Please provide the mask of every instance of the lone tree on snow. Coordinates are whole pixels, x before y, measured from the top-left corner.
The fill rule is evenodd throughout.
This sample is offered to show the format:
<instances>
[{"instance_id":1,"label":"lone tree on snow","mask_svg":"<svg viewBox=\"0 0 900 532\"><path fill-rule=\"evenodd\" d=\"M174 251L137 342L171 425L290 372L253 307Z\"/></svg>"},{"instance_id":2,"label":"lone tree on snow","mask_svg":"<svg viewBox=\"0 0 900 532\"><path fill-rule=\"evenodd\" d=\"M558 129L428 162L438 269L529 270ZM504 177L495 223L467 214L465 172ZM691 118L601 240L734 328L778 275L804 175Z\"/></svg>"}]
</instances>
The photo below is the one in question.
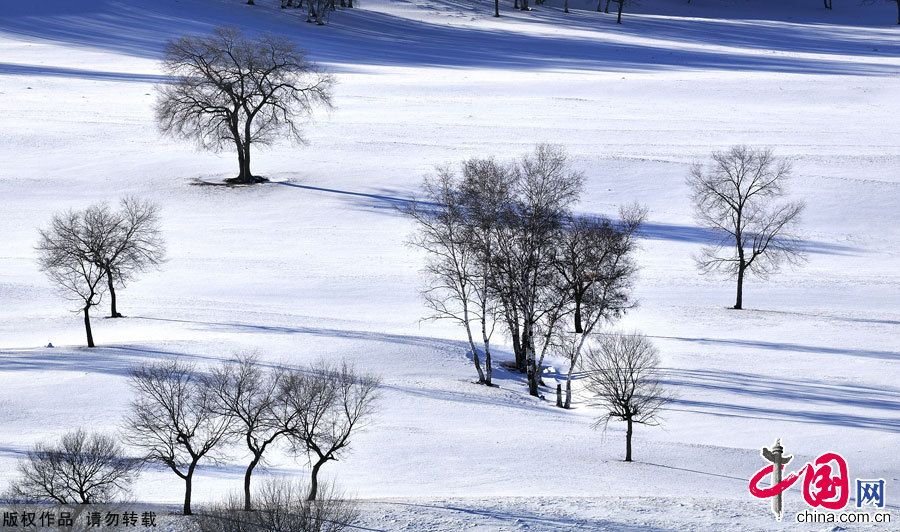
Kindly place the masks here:
<instances>
[{"instance_id":1,"label":"lone tree on snow","mask_svg":"<svg viewBox=\"0 0 900 532\"><path fill-rule=\"evenodd\" d=\"M804 259L798 238L792 232L798 223L805 205L802 201L788 202L779 201L785 196L785 185L791 176L791 167L788 162L777 160L771 149L756 149L745 146L734 146L730 150L712 153L712 163L707 167L695 163L687 182L691 189L697 219L702 225L715 231L722 238L715 244L704 248L696 260L702 272L720 271L737 278L737 291L734 309L743 309L743 284L746 275L750 273L763 277L777 271L783 262L796 263Z\"/></svg>"},{"instance_id":2,"label":"lone tree on snow","mask_svg":"<svg viewBox=\"0 0 900 532\"><path fill-rule=\"evenodd\" d=\"M634 424L659 425L659 412L671 399L662 387L658 377L659 359L657 350L645 336L637 334L608 335L602 339L598 347L591 347L582 359L586 389L594 395L596 404L606 411L597 422L597 426L605 426L612 418L627 422L625 462L632 462L632 437Z\"/></svg>"},{"instance_id":3,"label":"lone tree on snow","mask_svg":"<svg viewBox=\"0 0 900 532\"><path fill-rule=\"evenodd\" d=\"M160 86L156 108L156 116L162 132L178 138L195 139L201 148L217 150L232 143L238 153L239 175L228 182L243 184L257 183L265 180L252 174L250 164L252 144L268 144L282 137L303 142L300 126L316 106L331 107L333 78L314 63L307 61L304 53L285 37L266 34L254 39L247 38L237 28L217 28L211 36L187 36L168 42L162 70L175 81Z\"/></svg>"},{"instance_id":4,"label":"lone tree on snow","mask_svg":"<svg viewBox=\"0 0 900 532\"><path fill-rule=\"evenodd\" d=\"M54 216L48 229L41 230L37 250L39 267L55 283L66 298L78 302L78 311L82 312L88 347L95 347L90 320L90 309L100 303L104 289L105 271L97 262L92 250L96 248L96 241L102 234L82 212L69 211Z\"/></svg>"},{"instance_id":5,"label":"lone tree on snow","mask_svg":"<svg viewBox=\"0 0 900 532\"><path fill-rule=\"evenodd\" d=\"M136 395L128 423L132 430L125 435L132 445L145 451L147 460L165 465L185 482L183 509L184 515L191 515L192 481L198 462L205 457L214 457L215 448L230 434L232 417L219 415L214 409L208 379L196 372L192 366L175 361L166 361L137 368L131 375L131 385Z\"/></svg>"}]
</instances>

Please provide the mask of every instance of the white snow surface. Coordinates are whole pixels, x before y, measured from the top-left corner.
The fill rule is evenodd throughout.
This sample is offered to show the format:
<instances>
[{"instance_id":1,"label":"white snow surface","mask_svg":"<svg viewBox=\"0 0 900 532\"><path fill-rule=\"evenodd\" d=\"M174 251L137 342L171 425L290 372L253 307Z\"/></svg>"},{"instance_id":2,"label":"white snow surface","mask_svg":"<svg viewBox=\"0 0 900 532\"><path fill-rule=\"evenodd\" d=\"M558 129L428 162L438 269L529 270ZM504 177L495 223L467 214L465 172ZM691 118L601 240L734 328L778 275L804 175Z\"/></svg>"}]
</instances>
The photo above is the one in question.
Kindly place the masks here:
<instances>
[{"instance_id":1,"label":"white snow surface","mask_svg":"<svg viewBox=\"0 0 900 532\"><path fill-rule=\"evenodd\" d=\"M204 366L242 352L256 352L266 362L290 365L343 358L383 377L384 391L375 424L354 439L352 454L322 471L361 503L367 529L476 530L761 530L802 528L790 516L804 507L796 487L786 494L786 522L775 524L765 502L748 495L748 478L764 464L758 451L779 437L800 464L828 450L843 453L852 478L885 478L896 526L900 473L900 98L900 29L890 3L867 6L838 2L831 13L813 1L758 2L646 0L618 26L591 3L575 2L568 16L554 0L521 14L505 2L501 19L491 18L492 2L363 0L357 9L336 12L327 27L306 24L299 10L280 11L274 1L207 0L4 1L0 12L0 490L15 474L15 463L32 444L78 426L121 434L130 402L129 369L172 356ZM661 351L667 383L677 397L660 428L637 428L634 464L623 463L624 431L614 422L603 432L591 428L597 412L581 394L570 412L528 396L522 377L497 369L495 390L475 385L461 331L451 324L422 322L422 254L405 244L414 226L396 210L435 166L477 156L513 158L540 141L564 144L588 179L579 211L614 215L618 206L638 200L650 208L635 292L641 304L615 327L649 334ZM337 76L334 111L318 114L307 130L309 146L280 145L254 151L253 169L273 182L250 188L201 187L195 180L219 180L237 173L233 154L198 152L191 145L161 137L153 120L154 84L161 80L159 60L165 39L223 24L290 35ZM809 263L745 287L746 312L731 311L733 282L697 274L692 257L710 236L693 220L685 180L690 164L735 143L769 146L795 163L791 193L809 204L802 223ZM123 289L118 300L127 320L103 320L104 305L94 312L95 349L84 348L80 318L35 265L35 237L54 212L130 195L159 202L170 260ZM245 455L237 444L225 463L202 466L194 486L197 503L212 502L240 488ZM146 472L134 492L137 500L176 507L182 495L180 479L162 469ZM304 476L306 463L273 452L265 474ZM551 385L562 363L551 360L546 379Z\"/></svg>"}]
</instances>

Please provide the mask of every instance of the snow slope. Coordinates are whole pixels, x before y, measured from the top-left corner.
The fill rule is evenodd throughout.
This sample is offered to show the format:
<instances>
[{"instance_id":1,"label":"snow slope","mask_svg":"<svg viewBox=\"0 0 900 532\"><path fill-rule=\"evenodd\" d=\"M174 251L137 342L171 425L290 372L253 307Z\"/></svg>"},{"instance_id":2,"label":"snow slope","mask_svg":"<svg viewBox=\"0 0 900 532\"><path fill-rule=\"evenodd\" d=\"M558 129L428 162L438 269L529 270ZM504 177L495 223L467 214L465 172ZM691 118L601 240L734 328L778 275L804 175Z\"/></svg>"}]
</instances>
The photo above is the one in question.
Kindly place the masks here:
<instances>
[{"instance_id":1,"label":"snow slope","mask_svg":"<svg viewBox=\"0 0 900 532\"><path fill-rule=\"evenodd\" d=\"M366 526L378 529L619 529L766 530L775 526L765 504L747 494L747 479L763 465L757 451L780 436L799 463L831 449L847 456L853 478L885 478L890 489L900 481L900 344L900 97L900 41L890 6L840 6L826 14L815 2L785 1L770 15L749 1L646 2L620 26L585 3L566 17L556 3L493 20L489 2L371 0L335 15L327 28L304 24L299 11L283 12L267 0L252 8L237 0L56 1L3 3L0 22L0 356L0 486L13 476L15 460L33 443L77 426L120 432L130 397L126 377L132 366L173 355L205 365L250 350L272 363L293 364L344 357L384 377L385 391L376 425L357 439L352 456L323 470L349 492L365 500ZM651 215L640 253L639 308L618 325L650 334L661 350L668 384L678 396L661 429L637 429L635 464L622 464L623 432L613 423L605 433L590 428L595 412L582 401L569 413L528 397L521 377L499 371L499 390L476 387L461 335L451 324L421 323L424 308L417 294L423 257L404 243L413 226L396 212L434 165L481 155L513 157L542 141L564 143L589 180L581 211L613 214L618 205L636 200L649 205ZM337 75L336 108L308 128L309 147L281 146L255 153L254 169L274 182L247 190L194 186L192 181L229 178L237 167L230 153L207 154L159 136L152 121L153 85L161 79L157 61L165 39L224 24L288 34ZM746 312L731 312L732 283L696 274L691 257L710 236L693 222L684 181L690 163L733 143L768 145L795 162L793 193L809 203L803 222L809 259L807 266L746 287ZM120 305L128 320L95 319L96 350L84 349L80 321L35 267L35 233L55 211L132 194L159 201L171 260L122 291ZM244 457L236 446L228 463L203 467L195 484L196 499L210 502L239 487ZM181 487L172 473L146 473L135 497L146 502L178 503ZM271 474L303 474L305 465L280 454L269 463ZM803 507L796 488L787 495L788 514Z\"/></svg>"}]
</instances>

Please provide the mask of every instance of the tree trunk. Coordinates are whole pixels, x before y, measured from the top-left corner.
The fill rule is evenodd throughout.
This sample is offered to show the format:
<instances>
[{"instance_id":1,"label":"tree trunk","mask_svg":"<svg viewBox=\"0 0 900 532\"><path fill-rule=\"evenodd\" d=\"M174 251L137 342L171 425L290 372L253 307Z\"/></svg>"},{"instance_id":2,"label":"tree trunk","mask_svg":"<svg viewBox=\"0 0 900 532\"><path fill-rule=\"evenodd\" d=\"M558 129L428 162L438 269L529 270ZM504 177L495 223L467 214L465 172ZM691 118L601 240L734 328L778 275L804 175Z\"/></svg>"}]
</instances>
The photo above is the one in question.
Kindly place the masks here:
<instances>
[{"instance_id":1,"label":"tree trunk","mask_svg":"<svg viewBox=\"0 0 900 532\"><path fill-rule=\"evenodd\" d=\"M742 310L742 303L743 283L744 279L745 267L744 266L740 266L738 271L737 282L736 302L733 308L737 310Z\"/></svg>"},{"instance_id":2,"label":"tree trunk","mask_svg":"<svg viewBox=\"0 0 900 532\"><path fill-rule=\"evenodd\" d=\"M519 350L516 354L516 360L517 366L520 371L524 371L527 370L527 349L528 341L526 333L523 330L520 337L519 346Z\"/></svg>"},{"instance_id":3,"label":"tree trunk","mask_svg":"<svg viewBox=\"0 0 900 532\"><path fill-rule=\"evenodd\" d=\"M622 15L624 3L624 0L619 0L618 3L617 24L621 24L622 20Z\"/></svg>"},{"instance_id":4,"label":"tree trunk","mask_svg":"<svg viewBox=\"0 0 900 532\"><path fill-rule=\"evenodd\" d=\"M183 515L192 515L191 507L192 487L192 478L196 465L196 461L189 466L187 474L184 479L185 481L185 493L183 507Z\"/></svg>"},{"instance_id":5,"label":"tree trunk","mask_svg":"<svg viewBox=\"0 0 900 532\"><path fill-rule=\"evenodd\" d=\"M609 7L612 0L606 0L605 9L604 7L604 11L607 15L609 12Z\"/></svg>"},{"instance_id":6,"label":"tree trunk","mask_svg":"<svg viewBox=\"0 0 900 532\"><path fill-rule=\"evenodd\" d=\"M495 0L495 5L494 3L495 10L494 17L500 17L499 8L499 0Z\"/></svg>"},{"instance_id":7,"label":"tree trunk","mask_svg":"<svg viewBox=\"0 0 900 532\"><path fill-rule=\"evenodd\" d=\"M583 334L582 320L581 305L581 301L582 297L580 295L576 295L575 298L574 321L574 332L578 334Z\"/></svg>"},{"instance_id":8,"label":"tree trunk","mask_svg":"<svg viewBox=\"0 0 900 532\"><path fill-rule=\"evenodd\" d=\"M492 360L490 348L490 341L487 334L485 314L485 305L482 303L482 312L481 325L482 339L484 347L485 359L485 385L492 386Z\"/></svg>"},{"instance_id":9,"label":"tree trunk","mask_svg":"<svg viewBox=\"0 0 900 532\"><path fill-rule=\"evenodd\" d=\"M243 159L244 163L244 167L242 169L242 174L244 178L247 182L253 182L253 176L250 167L250 145L248 141L244 147L244 155Z\"/></svg>"},{"instance_id":10,"label":"tree trunk","mask_svg":"<svg viewBox=\"0 0 900 532\"><path fill-rule=\"evenodd\" d=\"M246 469L244 479L244 510L248 512L252 510L251 491L251 477L254 469L260 460L262 454L254 454L254 457Z\"/></svg>"},{"instance_id":11,"label":"tree trunk","mask_svg":"<svg viewBox=\"0 0 900 532\"><path fill-rule=\"evenodd\" d=\"M111 270L107 268L107 279L108 287L110 295L111 307L111 318L119 318L123 316L117 311L116 300L116 296L113 276Z\"/></svg>"},{"instance_id":12,"label":"tree trunk","mask_svg":"<svg viewBox=\"0 0 900 532\"><path fill-rule=\"evenodd\" d=\"M633 426L633 422L631 418L627 419L626 442L626 453L625 462L632 462L632 442Z\"/></svg>"},{"instance_id":13,"label":"tree trunk","mask_svg":"<svg viewBox=\"0 0 900 532\"><path fill-rule=\"evenodd\" d=\"M900 25L900 0L897 0L896 2L898 10L898 25Z\"/></svg>"},{"instance_id":14,"label":"tree trunk","mask_svg":"<svg viewBox=\"0 0 900 532\"><path fill-rule=\"evenodd\" d=\"M570 409L571 405L572 392L571 383L571 370L567 378L566 385L566 389L565 398L563 406L566 409Z\"/></svg>"},{"instance_id":15,"label":"tree trunk","mask_svg":"<svg viewBox=\"0 0 900 532\"><path fill-rule=\"evenodd\" d=\"M533 334L530 330L531 325L526 325L523 335L528 339L524 343L524 348L526 351L526 366L528 386L530 395L535 397L539 396L538 390L539 368L536 367L537 363L533 340Z\"/></svg>"},{"instance_id":16,"label":"tree trunk","mask_svg":"<svg viewBox=\"0 0 900 532\"><path fill-rule=\"evenodd\" d=\"M243 182L246 178L245 171L247 166L245 162L244 153L243 147L239 141L236 141L237 145L237 149L239 165L239 173L235 181L239 181Z\"/></svg>"},{"instance_id":17,"label":"tree trunk","mask_svg":"<svg viewBox=\"0 0 900 532\"><path fill-rule=\"evenodd\" d=\"M311 473L310 491L306 501L315 501L317 496L318 485L318 481L317 477L319 472L320 467L324 464L325 460L320 459L313 465Z\"/></svg>"},{"instance_id":18,"label":"tree trunk","mask_svg":"<svg viewBox=\"0 0 900 532\"><path fill-rule=\"evenodd\" d=\"M86 305L83 309L85 332L86 330L87 343L87 347L91 348L95 347L91 326L89 313L90 305Z\"/></svg>"},{"instance_id":19,"label":"tree trunk","mask_svg":"<svg viewBox=\"0 0 900 532\"><path fill-rule=\"evenodd\" d=\"M478 379L479 384L485 384L485 376L481 364L479 355L475 346L470 324L469 318L468 303L464 298L463 303L463 319L470 348L472 353L473 361L477 371L479 380Z\"/></svg>"},{"instance_id":20,"label":"tree trunk","mask_svg":"<svg viewBox=\"0 0 900 532\"><path fill-rule=\"evenodd\" d=\"M557 384L556 395L556 406L561 408L563 407L562 396L562 386L561 384Z\"/></svg>"},{"instance_id":21,"label":"tree trunk","mask_svg":"<svg viewBox=\"0 0 900 532\"><path fill-rule=\"evenodd\" d=\"M564 13L569 13L569 7L568 0L565 0L564 5Z\"/></svg>"}]
</instances>

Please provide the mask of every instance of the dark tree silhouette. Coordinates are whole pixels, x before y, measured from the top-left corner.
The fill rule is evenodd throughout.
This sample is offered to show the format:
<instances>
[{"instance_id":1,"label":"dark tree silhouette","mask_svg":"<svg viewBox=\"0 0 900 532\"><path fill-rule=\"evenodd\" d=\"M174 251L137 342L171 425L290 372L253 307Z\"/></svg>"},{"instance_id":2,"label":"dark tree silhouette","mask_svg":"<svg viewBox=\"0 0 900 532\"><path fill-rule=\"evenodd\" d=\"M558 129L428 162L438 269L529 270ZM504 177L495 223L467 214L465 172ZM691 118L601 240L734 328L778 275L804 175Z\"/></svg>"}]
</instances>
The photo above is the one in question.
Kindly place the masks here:
<instances>
[{"instance_id":1,"label":"dark tree silhouette","mask_svg":"<svg viewBox=\"0 0 900 532\"><path fill-rule=\"evenodd\" d=\"M695 164L688 179L698 222L721 235L721 240L713 245L707 246L697 258L697 263L702 272L720 271L735 277L738 283L734 309L743 309L743 286L746 274L752 274L764 277L777 271L783 262L796 263L804 258L798 239L793 233L805 206L803 202L780 202L786 193L785 185L792 175L789 162L777 160L771 149L756 149L745 146L736 146L727 151L712 153L712 163L707 167Z\"/></svg>"},{"instance_id":2,"label":"dark tree silhouette","mask_svg":"<svg viewBox=\"0 0 900 532\"><path fill-rule=\"evenodd\" d=\"M113 502L128 492L140 469L141 461L126 456L121 446L110 436L78 429L65 435L55 444L37 443L18 464L19 478L13 481L9 493L14 500L26 502L50 502L63 505L74 504L100 504Z\"/></svg>"},{"instance_id":3,"label":"dark tree silhouette","mask_svg":"<svg viewBox=\"0 0 900 532\"><path fill-rule=\"evenodd\" d=\"M282 371L278 369L264 370L254 356L240 356L232 361L227 361L220 367L213 370L210 377L210 389L213 410L221 416L230 417L234 420L232 430L235 436L243 440L251 454L251 459L245 470L244 481L244 511L253 510L251 496L251 475L264 458L264 453L278 440L291 432L295 427L296 412L290 411L281 399Z\"/></svg>"},{"instance_id":4,"label":"dark tree silhouette","mask_svg":"<svg viewBox=\"0 0 900 532\"><path fill-rule=\"evenodd\" d=\"M238 155L239 175L230 182L246 184L264 181L250 172L251 145L271 143L281 137L303 142L300 126L317 106L331 107L333 78L322 71L319 66L306 60L305 55L288 38L267 34L251 40L235 28L219 28L210 36L187 36L168 42L163 63L163 71L175 81L159 85L156 115L161 131L176 137L196 140L202 148L220 149L229 144L235 147Z\"/></svg>"},{"instance_id":5,"label":"dark tree silhouette","mask_svg":"<svg viewBox=\"0 0 900 532\"><path fill-rule=\"evenodd\" d=\"M307 453L311 466L310 489L307 499L311 501L316 500L318 492L318 475L322 466L329 461L337 460L349 448L351 435L358 432L373 413L379 382L375 377L359 374L352 368L345 364L338 368L322 365L306 371L293 371L284 378L282 389L286 403L296 415L296 427L290 435L295 452Z\"/></svg>"},{"instance_id":6,"label":"dark tree silhouette","mask_svg":"<svg viewBox=\"0 0 900 532\"><path fill-rule=\"evenodd\" d=\"M627 423L625 462L632 462L632 437L634 424L658 425L660 411L671 399L661 385L659 377L659 359L657 350L646 337L638 334L624 334L604 336L598 347L591 347L583 358L583 367L585 374L585 388L594 395L595 404L604 411L596 425L605 427L609 420L618 419Z\"/></svg>"},{"instance_id":7,"label":"dark tree silhouette","mask_svg":"<svg viewBox=\"0 0 900 532\"><path fill-rule=\"evenodd\" d=\"M48 229L41 230L37 247L39 267L57 286L65 298L78 302L79 307L78 311L82 313L88 347L95 347L90 320L90 309L100 303L104 289L105 271L97 262L93 250L98 247L96 240L103 233L97 227L93 227L84 212L69 211L54 216Z\"/></svg>"},{"instance_id":8,"label":"dark tree silhouette","mask_svg":"<svg viewBox=\"0 0 900 532\"><path fill-rule=\"evenodd\" d=\"M208 379L195 371L194 367L177 361L165 361L139 368L132 372L131 385L136 395L132 405L132 412L128 422L130 428L125 437L132 445L145 451L147 460L165 465L185 482L183 509L184 515L191 515L192 483L197 464L205 457L215 459L214 450L230 433L231 418L217 413L214 409Z\"/></svg>"},{"instance_id":9,"label":"dark tree silhouette","mask_svg":"<svg viewBox=\"0 0 900 532\"><path fill-rule=\"evenodd\" d=\"M159 224L158 207L151 202L132 198L122 199L119 211L113 211L105 204L96 205L88 208L84 214L87 227L95 233L89 241L92 247L90 254L91 258L104 272L110 297L110 317L117 318L122 316L117 307L116 286L121 287L138 273L152 267L160 265L165 259L165 248Z\"/></svg>"}]
</instances>

